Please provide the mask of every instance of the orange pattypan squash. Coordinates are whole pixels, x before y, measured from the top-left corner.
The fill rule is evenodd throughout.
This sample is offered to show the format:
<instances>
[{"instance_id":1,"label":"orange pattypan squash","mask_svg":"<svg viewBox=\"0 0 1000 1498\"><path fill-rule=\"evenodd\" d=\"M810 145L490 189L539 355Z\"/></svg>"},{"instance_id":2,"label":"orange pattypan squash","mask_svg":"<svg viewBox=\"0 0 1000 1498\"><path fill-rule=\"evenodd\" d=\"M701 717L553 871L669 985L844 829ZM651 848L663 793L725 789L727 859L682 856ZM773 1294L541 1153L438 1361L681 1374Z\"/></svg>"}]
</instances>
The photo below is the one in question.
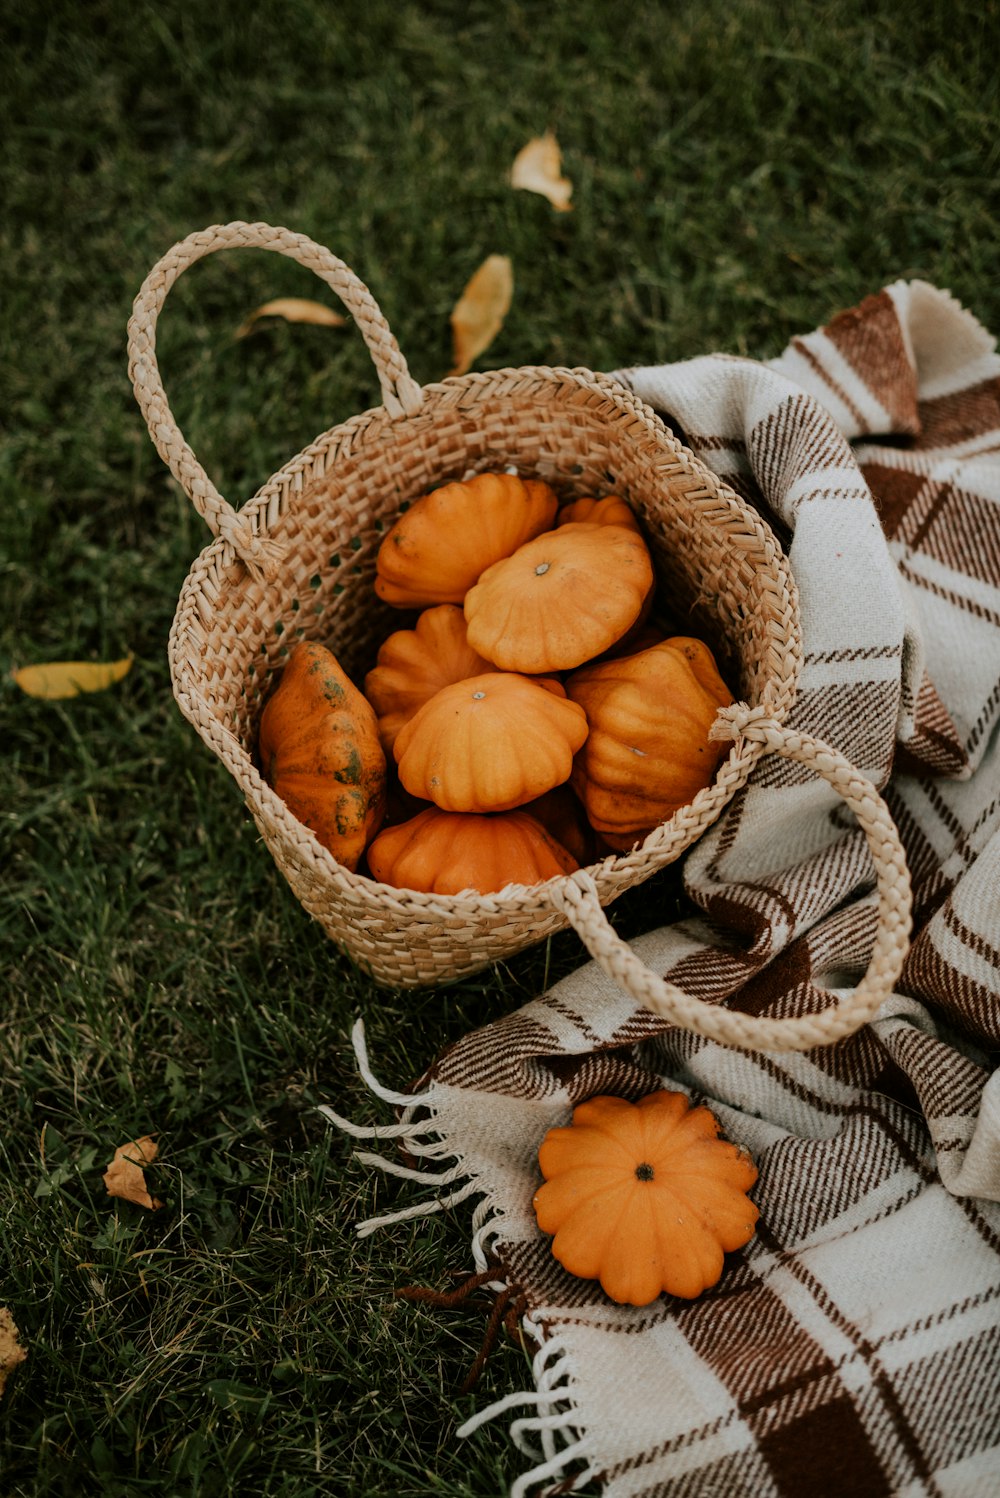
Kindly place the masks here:
<instances>
[{"instance_id":1,"label":"orange pattypan squash","mask_svg":"<svg viewBox=\"0 0 1000 1498\"><path fill-rule=\"evenodd\" d=\"M568 678L566 685L569 698L584 708L591 731L573 766L573 786L583 802L590 823L610 847L624 851L670 817L710 783L729 746L709 740L708 733L720 707L732 703L732 695L720 677L710 650L700 640L677 636L633 655L585 667Z\"/></svg>"},{"instance_id":2,"label":"orange pattypan squash","mask_svg":"<svg viewBox=\"0 0 1000 1498\"><path fill-rule=\"evenodd\" d=\"M354 871L368 843L381 824L385 811L386 759L379 741L374 710L345 674L332 653L319 643L302 641L293 647L276 688L265 704L260 721L258 748L263 777L299 820L314 831L320 843L345 867Z\"/></svg>"},{"instance_id":3,"label":"orange pattypan squash","mask_svg":"<svg viewBox=\"0 0 1000 1498\"><path fill-rule=\"evenodd\" d=\"M388 636L379 649L376 666L366 674L365 694L377 714L380 738L387 753L391 753L396 736L403 725L418 709L444 686L497 669L468 646L466 635L466 623L462 609L454 604L444 604L423 610L413 629L397 631Z\"/></svg>"},{"instance_id":4,"label":"orange pattypan squash","mask_svg":"<svg viewBox=\"0 0 1000 1498\"><path fill-rule=\"evenodd\" d=\"M498 671L465 680L439 690L401 729L393 746L399 777L406 790L448 811L481 813L507 810L521 805L570 778L574 755L586 738L588 729L584 710L568 700L560 683L542 684L522 676Z\"/></svg>"},{"instance_id":5,"label":"orange pattypan squash","mask_svg":"<svg viewBox=\"0 0 1000 1498\"><path fill-rule=\"evenodd\" d=\"M616 495L609 495L599 499L587 497L570 502L559 509L556 522L558 526L577 522L618 525L639 532L641 529L637 518L628 503Z\"/></svg>"},{"instance_id":6,"label":"orange pattypan squash","mask_svg":"<svg viewBox=\"0 0 1000 1498\"><path fill-rule=\"evenodd\" d=\"M495 893L512 883L529 886L577 869L577 862L532 816L519 810L492 815L447 812L431 807L403 825L385 828L368 848L368 864L373 878L382 883L427 893L448 895L471 889L483 894Z\"/></svg>"},{"instance_id":7,"label":"orange pattypan squash","mask_svg":"<svg viewBox=\"0 0 1000 1498\"><path fill-rule=\"evenodd\" d=\"M465 598L469 645L504 670L535 674L574 668L600 654L626 633L647 606L655 580L648 547L637 532L619 526L573 521L534 539L486 570Z\"/></svg>"},{"instance_id":8,"label":"orange pattypan squash","mask_svg":"<svg viewBox=\"0 0 1000 1498\"><path fill-rule=\"evenodd\" d=\"M541 1232L554 1235L551 1247L555 1258L575 1277L599 1280L606 1294L616 1302L639 1306L648 1304L663 1292L691 1300L719 1281L726 1253L746 1245L754 1231L759 1211L746 1195L758 1173L746 1152L718 1137L719 1124L707 1107L691 1107L685 1095L661 1089L633 1104L619 1097L599 1096L575 1107L571 1125L549 1130L538 1154L544 1182L533 1198Z\"/></svg>"},{"instance_id":9,"label":"orange pattypan squash","mask_svg":"<svg viewBox=\"0 0 1000 1498\"><path fill-rule=\"evenodd\" d=\"M459 604L484 570L554 524L558 503L555 493L546 483L502 473L478 475L466 481L448 483L417 500L390 529L378 550L375 584L376 594L390 605L409 608L445 603Z\"/></svg>"}]
</instances>

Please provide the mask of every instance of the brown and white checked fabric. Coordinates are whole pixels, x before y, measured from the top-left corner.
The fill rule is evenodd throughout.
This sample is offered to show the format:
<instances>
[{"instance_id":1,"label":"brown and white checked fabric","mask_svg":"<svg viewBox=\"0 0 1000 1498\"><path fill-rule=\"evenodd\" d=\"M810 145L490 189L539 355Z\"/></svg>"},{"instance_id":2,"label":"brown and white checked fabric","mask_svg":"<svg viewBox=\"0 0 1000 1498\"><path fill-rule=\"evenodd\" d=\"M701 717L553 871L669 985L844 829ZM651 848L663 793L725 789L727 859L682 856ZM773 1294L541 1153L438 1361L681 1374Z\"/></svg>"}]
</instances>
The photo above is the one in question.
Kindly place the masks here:
<instances>
[{"instance_id":1,"label":"brown and white checked fabric","mask_svg":"<svg viewBox=\"0 0 1000 1498\"><path fill-rule=\"evenodd\" d=\"M806 660L791 724L831 742L882 787L906 846L915 892L914 941L897 991L870 1025L843 1042L803 1054L746 1054L692 1035L650 1015L591 962L521 1010L461 1039L431 1065L420 1094L399 1095L376 1084L356 1036L364 1073L380 1096L403 1107L398 1122L375 1131L426 1158L420 1171L368 1153L360 1157L433 1188L393 1219L474 1198L473 1262L536 1341L535 1388L515 1392L466 1423L461 1433L520 1407L510 1432L526 1460L510 1494L599 1490L608 1498L810 1498L825 1495L989 1498L1000 1493L1000 633L1000 362L992 338L945 293L919 281L894 285L793 344L769 365L718 356L619 374L785 538L800 592ZM653 970L699 996L757 1014L786 1016L820 1009L864 972L875 930L870 855L829 790L794 763L767 757L719 821L687 855L683 877L700 915L632 943ZM664 1296L643 1310L618 1306L556 1265L531 1213L540 1140L579 1101L602 1091L635 1097L665 1084L706 1102L758 1163L759 1230L713 1290L691 1304ZM646 887L656 928L655 881Z\"/></svg>"}]
</instances>

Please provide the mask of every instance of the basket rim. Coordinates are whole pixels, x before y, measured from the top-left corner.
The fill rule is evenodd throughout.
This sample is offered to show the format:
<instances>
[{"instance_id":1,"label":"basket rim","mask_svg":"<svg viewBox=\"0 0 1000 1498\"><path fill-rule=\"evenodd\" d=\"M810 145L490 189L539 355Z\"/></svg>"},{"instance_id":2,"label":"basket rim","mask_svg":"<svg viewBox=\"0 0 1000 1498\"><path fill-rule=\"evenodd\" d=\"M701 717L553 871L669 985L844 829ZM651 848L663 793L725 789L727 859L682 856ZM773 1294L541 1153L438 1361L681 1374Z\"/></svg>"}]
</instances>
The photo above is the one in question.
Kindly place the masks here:
<instances>
[{"instance_id":1,"label":"basket rim","mask_svg":"<svg viewBox=\"0 0 1000 1498\"><path fill-rule=\"evenodd\" d=\"M670 429L659 414L622 381L609 374L591 370L585 366L522 365L450 376L420 387L423 397L457 394L480 387L486 389L510 379L533 376L545 383L573 381L583 389L590 387L617 401L622 412L639 417L662 444L700 477L705 476L707 486L747 518L762 540L773 544L779 556L785 555L768 522L719 477ZM391 430L433 419L433 412L428 412L426 403L413 415L392 416L384 405L372 406L326 429L271 475L236 512L254 524L255 534L264 539L268 531L260 525L261 515L274 498L292 498L302 489L301 473L327 452L337 439L353 438L373 425L384 424ZM194 560L191 571L202 558L218 556L224 565L237 558L231 543L221 536L213 536ZM350 452L353 442L345 444Z\"/></svg>"}]
</instances>

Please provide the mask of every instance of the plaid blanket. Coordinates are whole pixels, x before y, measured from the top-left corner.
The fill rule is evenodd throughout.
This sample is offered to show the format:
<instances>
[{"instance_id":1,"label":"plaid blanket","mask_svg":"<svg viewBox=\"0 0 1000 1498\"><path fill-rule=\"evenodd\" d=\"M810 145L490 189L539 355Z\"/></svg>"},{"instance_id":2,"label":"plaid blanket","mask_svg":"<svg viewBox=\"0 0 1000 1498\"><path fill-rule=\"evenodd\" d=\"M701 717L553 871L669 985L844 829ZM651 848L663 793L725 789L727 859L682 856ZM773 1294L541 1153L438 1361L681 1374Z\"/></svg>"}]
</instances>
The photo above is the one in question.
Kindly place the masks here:
<instances>
[{"instance_id":1,"label":"plaid blanket","mask_svg":"<svg viewBox=\"0 0 1000 1498\"><path fill-rule=\"evenodd\" d=\"M764 363L718 356L618 374L718 473L762 512L787 546L801 597L805 663L791 724L836 745L883 790L906 847L914 889L914 940L895 994L861 1032L826 1049L783 1055L736 1052L655 1019L590 962L524 1008L464 1038L436 1060L413 1095L381 1087L369 1071L360 1026L354 1037L366 1078L399 1116L374 1134L403 1144L419 1169L373 1153L361 1157L430 1188L387 1221L471 1199L474 1280L497 1292L497 1316L516 1317L535 1347L534 1384L479 1412L461 1432L512 1411L511 1437L525 1458L510 1495L598 1487L609 1498L985 1495L1000 1493L1000 788L1000 361L990 336L945 292L914 281L892 285ZM796 764L770 756L684 862L684 880L698 916L647 934L632 945L651 969L701 997L757 1014L793 1015L823 1008L865 970L876 924L868 846L827 787ZM646 1308L620 1307L558 1266L532 1216L540 1139L582 1099L606 1091L634 1099L664 1084L712 1107L727 1137L747 1146L759 1167L757 1233L712 1290L690 1304L664 1296Z\"/></svg>"}]
</instances>

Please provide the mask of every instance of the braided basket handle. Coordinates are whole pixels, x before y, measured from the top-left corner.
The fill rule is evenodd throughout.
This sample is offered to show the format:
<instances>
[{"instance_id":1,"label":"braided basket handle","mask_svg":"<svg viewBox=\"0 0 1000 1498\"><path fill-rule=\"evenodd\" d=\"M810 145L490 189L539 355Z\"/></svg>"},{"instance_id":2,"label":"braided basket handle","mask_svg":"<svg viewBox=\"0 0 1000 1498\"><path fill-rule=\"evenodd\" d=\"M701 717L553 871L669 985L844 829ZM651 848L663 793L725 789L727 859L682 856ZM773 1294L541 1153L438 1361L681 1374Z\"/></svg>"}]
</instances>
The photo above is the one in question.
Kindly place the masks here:
<instances>
[{"instance_id":1,"label":"braided basket handle","mask_svg":"<svg viewBox=\"0 0 1000 1498\"><path fill-rule=\"evenodd\" d=\"M713 727L712 738L741 737L763 743L766 750L807 765L829 783L852 809L867 839L875 863L878 900L878 928L869 967L851 996L819 1013L784 1019L747 1015L696 999L652 972L614 932L604 913L593 878L584 869L553 887L552 900L566 916L602 969L647 1009L677 1025L731 1047L771 1052L802 1051L839 1041L869 1022L895 986L908 950L911 904L910 880L903 849L889 810L870 782L838 751L814 737L785 728L766 715L766 709L737 705L722 711Z\"/></svg>"},{"instance_id":2,"label":"braided basket handle","mask_svg":"<svg viewBox=\"0 0 1000 1498\"><path fill-rule=\"evenodd\" d=\"M281 558L281 547L257 534L249 518L240 516L215 488L184 439L170 411L155 356L155 325L167 294L181 272L201 258L216 251L237 248L269 249L286 256L313 270L336 293L359 326L378 373L385 406L390 416L413 415L422 405L422 388L412 379L391 330L371 294L357 276L331 252L304 235L260 223L234 222L195 232L170 249L150 272L136 297L128 327L129 372L137 400L157 451L215 535L227 540L256 577L273 578Z\"/></svg>"}]
</instances>

